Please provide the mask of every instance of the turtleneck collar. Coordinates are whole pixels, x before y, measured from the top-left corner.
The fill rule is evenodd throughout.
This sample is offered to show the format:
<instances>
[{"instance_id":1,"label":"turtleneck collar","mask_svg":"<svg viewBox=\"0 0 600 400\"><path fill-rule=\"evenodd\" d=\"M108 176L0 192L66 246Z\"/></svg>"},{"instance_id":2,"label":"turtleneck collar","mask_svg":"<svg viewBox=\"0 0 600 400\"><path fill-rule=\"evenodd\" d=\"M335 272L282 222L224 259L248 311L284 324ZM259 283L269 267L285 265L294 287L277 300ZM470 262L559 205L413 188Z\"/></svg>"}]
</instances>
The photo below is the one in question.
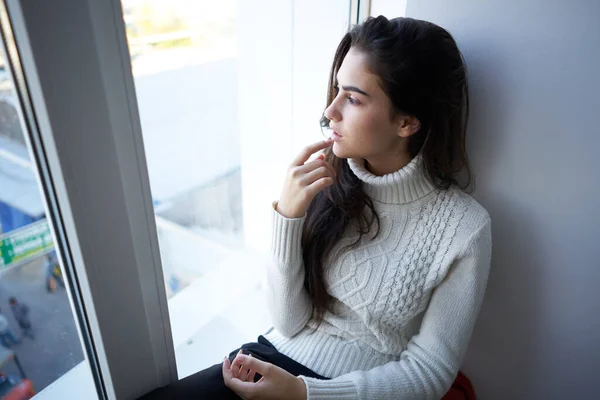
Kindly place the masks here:
<instances>
[{"instance_id":1,"label":"turtleneck collar","mask_svg":"<svg viewBox=\"0 0 600 400\"><path fill-rule=\"evenodd\" d=\"M425 174L423 162L421 155L417 155L405 166L398 171L381 176L377 176L369 172L366 168L364 159L348 159L349 166L353 173L362 181L364 190L371 198L384 203L393 204L399 204L408 203L419 199L430 193L435 187L430 183Z\"/></svg>"}]
</instances>

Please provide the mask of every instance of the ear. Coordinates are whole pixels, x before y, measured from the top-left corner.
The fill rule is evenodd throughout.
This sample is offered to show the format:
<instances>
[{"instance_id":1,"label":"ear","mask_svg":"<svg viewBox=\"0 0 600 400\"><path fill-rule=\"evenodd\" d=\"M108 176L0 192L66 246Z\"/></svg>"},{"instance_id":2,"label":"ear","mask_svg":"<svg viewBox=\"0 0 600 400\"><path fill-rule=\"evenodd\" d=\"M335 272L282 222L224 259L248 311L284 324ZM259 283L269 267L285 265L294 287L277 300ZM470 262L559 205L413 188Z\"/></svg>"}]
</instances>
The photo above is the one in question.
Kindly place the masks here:
<instances>
[{"instance_id":1,"label":"ear","mask_svg":"<svg viewBox=\"0 0 600 400\"><path fill-rule=\"evenodd\" d=\"M421 126L420 121L416 117L412 116L397 116L398 126L398 136L405 138L409 137L418 132Z\"/></svg>"}]
</instances>

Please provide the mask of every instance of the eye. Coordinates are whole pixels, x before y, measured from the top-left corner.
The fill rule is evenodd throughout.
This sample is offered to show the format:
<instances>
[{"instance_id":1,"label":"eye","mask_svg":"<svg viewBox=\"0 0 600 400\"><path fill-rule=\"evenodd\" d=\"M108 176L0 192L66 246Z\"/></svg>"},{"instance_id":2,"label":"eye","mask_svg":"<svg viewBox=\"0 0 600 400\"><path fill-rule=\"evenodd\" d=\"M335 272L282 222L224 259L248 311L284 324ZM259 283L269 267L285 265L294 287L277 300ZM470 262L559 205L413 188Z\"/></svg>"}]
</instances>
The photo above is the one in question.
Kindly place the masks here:
<instances>
[{"instance_id":1,"label":"eye","mask_svg":"<svg viewBox=\"0 0 600 400\"><path fill-rule=\"evenodd\" d=\"M358 100L357 100L351 96L348 96L346 97L349 103L353 105L355 105L359 104Z\"/></svg>"}]
</instances>

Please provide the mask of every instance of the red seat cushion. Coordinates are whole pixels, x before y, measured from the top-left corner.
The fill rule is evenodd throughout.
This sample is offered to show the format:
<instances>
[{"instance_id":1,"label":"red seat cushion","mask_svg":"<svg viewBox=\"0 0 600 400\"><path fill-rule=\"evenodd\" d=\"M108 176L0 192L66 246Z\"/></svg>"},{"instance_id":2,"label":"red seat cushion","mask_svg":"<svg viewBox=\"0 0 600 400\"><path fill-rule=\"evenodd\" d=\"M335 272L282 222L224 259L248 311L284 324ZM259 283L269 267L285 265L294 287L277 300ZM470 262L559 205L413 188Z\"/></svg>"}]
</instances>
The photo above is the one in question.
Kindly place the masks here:
<instances>
[{"instance_id":1,"label":"red seat cushion","mask_svg":"<svg viewBox=\"0 0 600 400\"><path fill-rule=\"evenodd\" d=\"M476 397L474 389L470 381L460 370L448 393L441 400L476 400Z\"/></svg>"}]
</instances>

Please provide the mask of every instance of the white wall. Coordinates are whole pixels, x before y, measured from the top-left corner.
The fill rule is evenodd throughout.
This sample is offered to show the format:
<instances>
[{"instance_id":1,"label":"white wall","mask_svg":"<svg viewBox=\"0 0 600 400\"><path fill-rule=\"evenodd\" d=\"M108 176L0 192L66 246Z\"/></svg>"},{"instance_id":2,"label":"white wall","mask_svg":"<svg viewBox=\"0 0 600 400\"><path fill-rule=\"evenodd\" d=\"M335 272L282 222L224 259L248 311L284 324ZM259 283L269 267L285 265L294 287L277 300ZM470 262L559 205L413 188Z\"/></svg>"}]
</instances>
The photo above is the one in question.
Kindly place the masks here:
<instances>
[{"instance_id":1,"label":"white wall","mask_svg":"<svg viewBox=\"0 0 600 400\"><path fill-rule=\"evenodd\" d=\"M600 3L589 1L566 2L535 0L527 2L501 0L475 1L410 0L406 16L429 20L447 28L457 40L466 58L470 73L472 116L469 132L469 152L477 179L476 196L491 214L493 229L493 262L487 293L464 366L482 399L591 399L600 397L597 380L600 375L600 288L600 190L598 158L600 135L598 116L600 109L600 23Z\"/></svg>"},{"instance_id":2,"label":"white wall","mask_svg":"<svg viewBox=\"0 0 600 400\"><path fill-rule=\"evenodd\" d=\"M268 249L271 216L270 204L279 197L286 169L293 157L303 146L323 138L319 128L319 120L325 105L326 87L329 70L336 47L347 27L350 3L346 0L322 2L315 0L304 1L284 0L258 0L252 2L238 1L238 19L237 23L239 40L239 114L242 160L242 184L245 238L247 247L262 250Z\"/></svg>"},{"instance_id":3,"label":"white wall","mask_svg":"<svg viewBox=\"0 0 600 400\"><path fill-rule=\"evenodd\" d=\"M397 17L405 16L407 3L407 0L371 0L370 11L370 15L376 17L380 15L383 15L389 19Z\"/></svg>"}]
</instances>

